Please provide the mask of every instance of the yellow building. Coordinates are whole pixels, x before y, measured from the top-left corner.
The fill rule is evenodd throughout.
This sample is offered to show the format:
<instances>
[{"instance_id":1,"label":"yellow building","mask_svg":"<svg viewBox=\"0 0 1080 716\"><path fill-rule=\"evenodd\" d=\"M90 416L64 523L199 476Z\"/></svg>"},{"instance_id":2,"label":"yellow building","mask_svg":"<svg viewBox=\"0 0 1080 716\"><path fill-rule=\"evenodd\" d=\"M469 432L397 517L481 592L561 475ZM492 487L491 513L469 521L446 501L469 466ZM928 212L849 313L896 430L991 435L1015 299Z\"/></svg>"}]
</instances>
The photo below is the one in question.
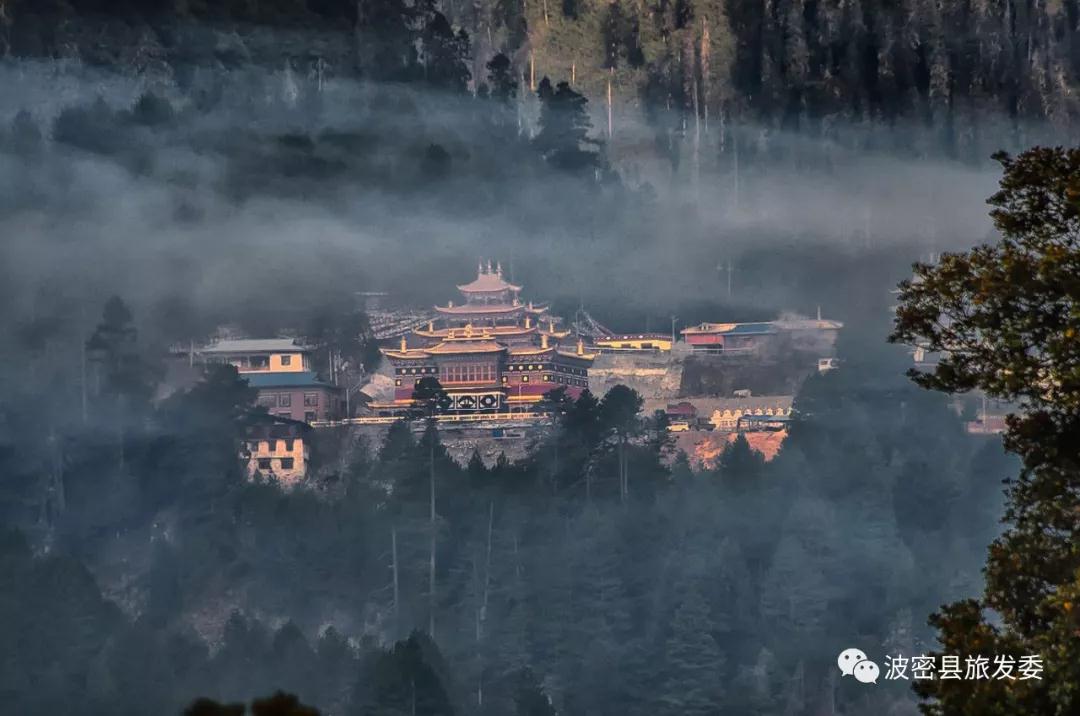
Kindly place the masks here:
<instances>
[{"instance_id":1,"label":"yellow building","mask_svg":"<svg viewBox=\"0 0 1080 716\"><path fill-rule=\"evenodd\" d=\"M652 333L640 334L614 335L598 338L594 342L596 347L604 352L637 351L669 352L672 348L672 339L670 335Z\"/></svg>"},{"instance_id":2,"label":"yellow building","mask_svg":"<svg viewBox=\"0 0 1080 716\"><path fill-rule=\"evenodd\" d=\"M310 349L296 344L292 339L239 339L221 340L196 352L205 363L227 363L235 366L240 373L306 372L311 370Z\"/></svg>"},{"instance_id":3,"label":"yellow building","mask_svg":"<svg viewBox=\"0 0 1080 716\"><path fill-rule=\"evenodd\" d=\"M728 431L751 428L755 426L768 427L778 426L786 423L790 419L792 410L790 405L760 406L743 406L719 408L713 411L709 421L717 430Z\"/></svg>"},{"instance_id":4,"label":"yellow building","mask_svg":"<svg viewBox=\"0 0 1080 716\"><path fill-rule=\"evenodd\" d=\"M303 422L266 415L254 425L249 427L241 454L245 461L249 480L258 477L279 482L285 486L292 486L305 479L311 463L310 427Z\"/></svg>"}]
</instances>

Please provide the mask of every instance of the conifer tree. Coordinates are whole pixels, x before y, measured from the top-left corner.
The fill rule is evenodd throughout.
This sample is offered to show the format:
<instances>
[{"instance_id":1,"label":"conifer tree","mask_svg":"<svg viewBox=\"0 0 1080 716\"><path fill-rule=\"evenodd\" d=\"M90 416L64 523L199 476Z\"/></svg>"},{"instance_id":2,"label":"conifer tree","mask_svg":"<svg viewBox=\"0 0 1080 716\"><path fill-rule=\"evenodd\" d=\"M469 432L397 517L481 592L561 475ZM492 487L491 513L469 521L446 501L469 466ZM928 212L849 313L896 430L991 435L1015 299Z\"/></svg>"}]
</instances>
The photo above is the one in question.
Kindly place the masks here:
<instances>
[{"instance_id":1,"label":"conifer tree","mask_svg":"<svg viewBox=\"0 0 1080 716\"><path fill-rule=\"evenodd\" d=\"M1080 253L1080 149L1034 148L1016 157L997 155L1004 171L999 190L990 199L992 220L1003 238L996 244L978 246L965 252L943 254L936 265L916 264L914 280L902 282L893 340L943 352L933 371L911 371L911 377L921 386L953 393L979 389L990 396L1019 403L1023 411L1009 417L1005 445L1024 460L1022 473L1009 485L1005 532L990 546L984 595L947 605L931 618L947 654L1042 655L1045 669L1040 679L975 681L939 680L918 686L929 714L1071 713L1080 707L1080 649L1075 634L1080 563L1075 546L1080 538L1080 453L1080 377L1076 371L1079 333L1075 266Z\"/></svg>"},{"instance_id":2,"label":"conifer tree","mask_svg":"<svg viewBox=\"0 0 1080 716\"><path fill-rule=\"evenodd\" d=\"M657 712L666 716L706 716L720 712L724 658L713 635L713 626L708 606L696 585L691 584L683 591L684 597L672 617L671 632L664 649L664 679L657 697Z\"/></svg>"},{"instance_id":3,"label":"conifer tree","mask_svg":"<svg viewBox=\"0 0 1080 716\"><path fill-rule=\"evenodd\" d=\"M460 92L465 90L471 77L469 67L470 45L468 36L463 29L455 33L446 17L440 12L436 11L427 19L422 36L424 52L424 74L427 82L436 87L447 90Z\"/></svg>"},{"instance_id":4,"label":"conifer tree","mask_svg":"<svg viewBox=\"0 0 1080 716\"><path fill-rule=\"evenodd\" d=\"M588 135L593 127L586 108L588 100L570 87L568 82L560 82L553 88L549 79L545 76L541 81L537 91L541 104L538 133L533 141L536 148L549 163L561 170L576 173L597 169L601 163L599 152L600 142Z\"/></svg>"}]
</instances>

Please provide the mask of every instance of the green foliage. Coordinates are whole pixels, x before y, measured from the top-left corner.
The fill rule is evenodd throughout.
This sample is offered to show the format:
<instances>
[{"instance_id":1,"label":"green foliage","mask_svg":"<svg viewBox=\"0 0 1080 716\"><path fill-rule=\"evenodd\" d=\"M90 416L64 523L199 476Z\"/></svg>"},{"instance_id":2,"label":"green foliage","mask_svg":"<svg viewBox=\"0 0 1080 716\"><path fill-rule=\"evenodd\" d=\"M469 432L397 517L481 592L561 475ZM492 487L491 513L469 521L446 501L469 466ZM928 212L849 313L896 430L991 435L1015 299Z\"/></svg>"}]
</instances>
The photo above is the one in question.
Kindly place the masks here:
<instances>
[{"instance_id":1,"label":"green foliage","mask_svg":"<svg viewBox=\"0 0 1080 716\"><path fill-rule=\"evenodd\" d=\"M665 646L663 684L657 696L659 714L681 715L687 714L704 716L718 712L722 705L720 679L723 669L723 656L714 636L714 629L707 603L694 584L689 586L672 619L671 633Z\"/></svg>"},{"instance_id":2,"label":"green foliage","mask_svg":"<svg viewBox=\"0 0 1080 716\"><path fill-rule=\"evenodd\" d=\"M500 102L508 104L517 97L518 83L513 74L511 61L505 54L497 53L485 64L488 72L487 79L490 96Z\"/></svg>"},{"instance_id":3,"label":"green foliage","mask_svg":"<svg viewBox=\"0 0 1080 716\"><path fill-rule=\"evenodd\" d=\"M575 173L594 170L603 166L598 149L601 143L590 135L592 125L586 108L588 101L584 96L572 89L568 82L560 82L553 88L548 77L543 77L536 92L541 102L539 130L533 140L533 144L547 162L560 170Z\"/></svg>"},{"instance_id":4,"label":"green foliage","mask_svg":"<svg viewBox=\"0 0 1080 716\"><path fill-rule=\"evenodd\" d=\"M1076 346L1078 299L1075 266L1080 254L1080 150L1035 148L1016 157L998 155L1004 171L1000 190L991 197L992 217L1003 238L996 244L944 255L939 265L915 265L915 279L902 283L893 341L926 346L944 354L932 372L911 375L919 385L951 393L979 389L990 396L1020 402L1021 412L1010 417L1005 445L1023 459L1023 471L1009 486L1005 533L990 546L984 596L947 605L931 618L943 646L952 653L1041 655L1047 664L1042 680L974 682L939 681L919 687L927 714L1070 713L1080 704L1080 654L1075 637L1075 604L1080 566L1075 547L1080 531L1077 479L1080 474L1080 409ZM988 609L999 617L990 622Z\"/></svg>"},{"instance_id":5,"label":"green foliage","mask_svg":"<svg viewBox=\"0 0 1080 716\"><path fill-rule=\"evenodd\" d=\"M155 377L150 366L141 354L137 342L137 333L130 310L119 297L113 296L105 304L101 321L85 344L89 360L95 365L96 381L99 394L126 401L133 407L148 400L152 391Z\"/></svg>"},{"instance_id":6,"label":"green foliage","mask_svg":"<svg viewBox=\"0 0 1080 716\"><path fill-rule=\"evenodd\" d=\"M521 671L518 676L518 682L514 696L515 710L515 716L556 716L556 712L535 675L530 669L526 668Z\"/></svg>"},{"instance_id":7,"label":"green foliage","mask_svg":"<svg viewBox=\"0 0 1080 716\"><path fill-rule=\"evenodd\" d=\"M428 20L422 35L425 50L424 63L424 73L426 81L435 87L452 91L463 92L471 78L468 62L470 51L469 36L462 30L455 33L445 16L439 12L434 12Z\"/></svg>"},{"instance_id":8,"label":"green foliage","mask_svg":"<svg viewBox=\"0 0 1080 716\"><path fill-rule=\"evenodd\" d=\"M367 701L354 710L356 714L366 716L395 716L409 714L420 716L453 716L455 710L451 702L450 689L442 658L436 645L420 632L414 632L409 638L380 653L374 660L371 673L372 691Z\"/></svg>"},{"instance_id":9,"label":"green foliage","mask_svg":"<svg viewBox=\"0 0 1080 716\"><path fill-rule=\"evenodd\" d=\"M1005 171L1000 190L990 199L994 223L1003 236L998 244L981 246L964 253L944 253L938 265L915 265L915 278L902 283L893 340L922 345L943 355L933 372L912 375L924 387L951 392L981 389L993 396L1024 403L1053 415L1080 413L1077 334L1080 330L1080 295L1072 262L1080 246L1080 150L1035 148L1017 157L997 156Z\"/></svg>"}]
</instances>

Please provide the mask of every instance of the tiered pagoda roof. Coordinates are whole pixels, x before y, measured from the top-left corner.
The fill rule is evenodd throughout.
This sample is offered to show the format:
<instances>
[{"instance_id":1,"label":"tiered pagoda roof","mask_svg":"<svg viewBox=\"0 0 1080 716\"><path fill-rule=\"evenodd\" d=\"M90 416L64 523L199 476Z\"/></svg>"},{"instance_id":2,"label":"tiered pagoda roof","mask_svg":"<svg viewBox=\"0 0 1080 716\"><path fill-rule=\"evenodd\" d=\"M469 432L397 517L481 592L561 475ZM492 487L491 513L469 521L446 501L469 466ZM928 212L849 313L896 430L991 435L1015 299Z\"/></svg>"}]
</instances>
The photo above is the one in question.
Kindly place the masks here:
<instances>
[{"instance_id":1,"label":"tiered pagoda roof","mask_svg":"<svg viewBox=\"0 0 1080 716\"><path fill-rule=\"evenodd\" d=\"M518 297L521 287L505 280L500 265L479 264L477 277L469 283L457 286L466 301L458 306L451 302L444 306L435 306L435 310L443 316L443 325L436 326L436 320L415 329L412 335L417 339L412 347L404 337L399 348L384 348L383 353L389 358L399 360L430 360L440 356L455 356L471 354L493 354L503 352L508 356L529 356L541 359L562 356L588 361L596 356L584 352L583 345L560 347L560 342L571 336L571 331L560 326L560 319L550 315L548 304L523 303Z\"/></svg>"},{"instance_id":2,"label":"tiered pagoda roof","mask_svg":"<svg viewBox=\"0 0 1080 716\"><path fill-rule=\"evenodd\" d=\"M489 263L488 270L484 271L482 265L476 279L467 284L456 286L460 291L467 294L480 293L518 292L523 288L503 280L500 266L496 272L491 272L491 268Z\"/></svg>"},{"instance_id":3,"label":"tiered pagoda roof","mask_svg":"<svg viewBox=\"0 0 1080 716\"><path fill-rule=\"evenodd\" d=\"M451 302L444 306L435 306L436 311L443 314L457 316L488 316L509 317L519 315L525 311L524 307L519 303L468 303L457 305Z\"/></svg>"}]
</instances>

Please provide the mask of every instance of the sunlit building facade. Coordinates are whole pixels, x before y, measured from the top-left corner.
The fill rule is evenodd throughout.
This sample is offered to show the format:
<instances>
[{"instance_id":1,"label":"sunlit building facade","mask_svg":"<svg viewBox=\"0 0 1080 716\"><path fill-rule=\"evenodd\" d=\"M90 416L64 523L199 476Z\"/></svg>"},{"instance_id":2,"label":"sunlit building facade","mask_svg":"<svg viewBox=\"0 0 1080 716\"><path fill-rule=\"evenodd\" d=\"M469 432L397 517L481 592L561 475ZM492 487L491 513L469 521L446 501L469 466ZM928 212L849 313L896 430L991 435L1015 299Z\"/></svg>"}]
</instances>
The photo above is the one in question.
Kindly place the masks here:
<instances>
[{"instance_id":1,"label":"sunlit building facade","mask_svg":"<svg viewBox=\"0 0 1080 716\"><path fill-rule=\"evenodd\" d=\"M588 387L588 371L596 355L585 351L583 341L572 339L569 331L562 328L560 319L551 315L547 305L523 301L520 296L522 287L505 280L500 265L479 265L476 280L458 287L463 300L434 307L438 317L382 352L393 368L395 387L393 404L372 404L375 410L398 410L411 406L414 389L424 377L435 377L450 396L448 412L500 412L517 407L527 408L543 399L544 394L562 386L572 398Z\"/></svg>"},{"instance_id":2,"label":"sunlit building facade","mask_svg":"<svg viewBox=\"0 0 1080 716\"><path fill-rule=\"evenodd\" d=\"M225 363L235 366L243 378L258 391L257 402L274 417L310 423L336 420L343 416L343 401L339 387L321 380L311 368L311 349L300 345L288 338L267 339L237 339L223 340L199 350L198 354L206 364Z\"/></svg>"}]
</instances>

